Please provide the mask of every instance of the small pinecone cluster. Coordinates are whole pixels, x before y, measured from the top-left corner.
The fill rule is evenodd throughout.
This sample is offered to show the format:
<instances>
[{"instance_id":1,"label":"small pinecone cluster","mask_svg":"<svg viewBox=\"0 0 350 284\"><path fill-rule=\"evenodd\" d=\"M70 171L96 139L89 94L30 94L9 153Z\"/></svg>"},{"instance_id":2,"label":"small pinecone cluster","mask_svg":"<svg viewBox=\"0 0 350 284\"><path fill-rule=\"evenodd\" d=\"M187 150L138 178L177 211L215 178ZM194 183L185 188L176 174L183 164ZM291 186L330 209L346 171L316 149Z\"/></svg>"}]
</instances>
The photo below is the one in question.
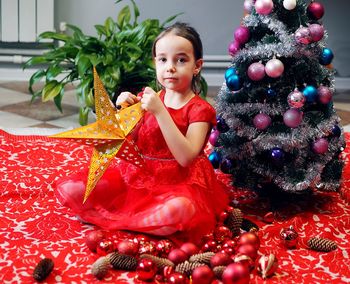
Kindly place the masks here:
<instances>
[{"instance_id":1,"label":"small pinecone cluster","mask_svg":"<svg viewBox=\"0 0 350 284\"><path fill-rule=\"evenodd\" d=\"M54 267L54 263L52 259L48 258L45 258L41 260L40 261L35 268L33 272L33 277L36 281L40 282L45 280L49 275L53 269Z\"/></svg>"},{"instance_id":2,"label":"small pinecone cluster","mask_svg":"<svg viewBox=\"0 0 350 284\"><path fill-rule=\"evenodd\" d=\"M337 248L337 244L333 241L325 238L315 237L308 239L307 245L308 245L310 249L312 249L316 251L327 252L329 252L336 249Z\"/></svg>"},{"instance_id":3,"label":"small pinecone cluster","mask_svg":"<svg viewBox=\"0 0 350 284\"><path fill-rule=\"evenodd\" d=\"M156 264L159 269L161 269L167 266L174 267L175 267L175 264L171 261L169 259L156 256L149 254L143 254L139 256L141 259L146 258L150 259Z\"/></svg>"},{"instance_id":4,"label":"small pinecone cluster","mask_svg":"<svg viewBox=\"0 0 350 284\"><path fill-rule=\"evenodd\" d=\"M241 226L242 226L243 216L243 215L240 209L233 209L232 212L229 213L224 223L231 231L233 235L234 236L235 236L239 235Z\"/></svg>"}]
</instances>

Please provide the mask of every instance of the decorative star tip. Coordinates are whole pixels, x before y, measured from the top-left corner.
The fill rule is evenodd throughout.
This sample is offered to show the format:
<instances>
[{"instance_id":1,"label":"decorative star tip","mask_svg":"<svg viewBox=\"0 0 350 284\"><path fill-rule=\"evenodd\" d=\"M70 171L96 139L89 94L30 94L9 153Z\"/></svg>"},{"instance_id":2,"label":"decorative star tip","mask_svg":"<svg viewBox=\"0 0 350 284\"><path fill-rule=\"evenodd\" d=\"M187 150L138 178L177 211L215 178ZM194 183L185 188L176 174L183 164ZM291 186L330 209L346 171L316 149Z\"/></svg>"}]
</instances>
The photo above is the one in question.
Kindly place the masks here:
<instances>
[{"instance_id":1,"label":"decorative star tip","mask_svg":"<svg viewBox=\"0 0 350 284\"><path fill-rule=\"evenodd\" d=\"M93 71L94 77L94 86L96 121L91 124L50 136L56 138L68 139L81 144L90 145L94 147L91 159L85 193L83 203L85 202L108 167L112 161L114 156L123 159L138 166L143 166L143 159L136 146L129 135L142 117L144 112L141 107L140 103L135 104L120 111L115 109L103 84L94 67Z\"/></svg>"}]
</instances>

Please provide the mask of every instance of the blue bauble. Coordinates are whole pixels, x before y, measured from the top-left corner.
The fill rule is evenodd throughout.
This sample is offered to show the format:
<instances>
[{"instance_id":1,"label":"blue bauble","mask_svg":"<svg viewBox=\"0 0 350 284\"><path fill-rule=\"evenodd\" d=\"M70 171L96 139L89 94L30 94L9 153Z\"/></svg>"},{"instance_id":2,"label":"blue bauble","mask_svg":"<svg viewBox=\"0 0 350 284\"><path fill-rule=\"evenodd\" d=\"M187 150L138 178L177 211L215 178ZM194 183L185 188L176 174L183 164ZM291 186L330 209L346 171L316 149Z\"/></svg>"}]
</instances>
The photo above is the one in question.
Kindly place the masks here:
<instances>
[{"instance_id":1,"label":"blue bauble","mask_svg":"<svg viewBox=\"0 0 350 284\"><path fill-rule=\"evenodd\" d=\"M227 174L232 173L232 170L234 166L234 162L233 160L229 158L225 158L225 160L224 158L220 165L220 169L223 173Z\"/></svg>"},{"instance_id":2,"label":"blue bauble","mask_svg":"<svg viewBox=\"0 0 350 284\"><path fill-rule=\"evenodd\" d=\"M225 80L226 80L233 75L237 74L237 70L233 67L231 67L227 69L225 73Z\"/></svg>"},{"instance_id":3,"label":"blue bauble","mask_svg":"<svg viewBox=\"0 0 350 284\"><path fill-rule=\"evenodd\" d=\"M216 128L219 132L224 133L228 131L229 129L229 127L225 121L224 118L218 117L217 119L217 123Z\"/></svg>"},{"instance_id":4,"label":"blue bauble","mask_svg":"<svg viewBox=\"0 0 350 284\"><path fill-rule=\"evenodd\" d=\"M340 137L341 133L341 129L340 128L337 124L333 126L332 129L332 134L336 137Z\"/></svg>"},{"instance_id":5,"label":"blue bauble","mask_svg":"<svg viewBox=\"0 0 350 284\"><path fill-rule=\"evenodd\" d=\"M226 84L228 88L232 91L239 91L237 90L241 89L241 84L239 76L236 74L232 74L231 76L226 79Z\"/></svg>"},{"instance_id":6,"label":"blue bauble","mask_svg":"<svg viewBox=\"0 0 350 284\"><path fill-rule=\"evenodd\" d=\"M212 165L215 169L219 168L220 162L221 164L221 158L222 160L221 154L219 152L213 151L213 152L209 154L208 158Z\"/></svg>"},{"instance_id":7,"label":"blue bauble","mask_svg":"<svg viewBox=\"0 0 350 284\"><path fill-rule=\"evenodd\" d=\"M308 103L312 103L316 101L317 95L318 95L317 90L314 86L309 85L305 87L303 91L303 95L305 96L306 100Z\"/></svg>"},{"instance_id":8,"label":"blue bauble","mask_svg":"<svg viewBox=\"0 0 350 284\"><path fill-rule=\"evenodd\" d=\"M284 152L281 148L275 147L270 150L270 159L273 165L274 164L276 166L282 166L284 162L285 153Z\"/></svg>"},{"instance_id":9,"label":"blue bauble","mask_svg":"<svg viewBox=\"0 0 350 284\"><path fill-rule=\"evenodd\" d=\"M271 88L268 88L266 92L268 97L271 97L272 98L276 96L277 94L275 90Z\"/></svg>"},{"instance_id":10,"label":"blue bauble","mask_svg":"<svg viewBox=\"0 0 350 284\"><path fill-rule=\"evenodd\" d=\"M319 60L320 64L325 65L327 65L331 63L334 57L334 55L331 49L327 48L324 48L322 52L321 56Z\"/></svg>"}]
</instances>

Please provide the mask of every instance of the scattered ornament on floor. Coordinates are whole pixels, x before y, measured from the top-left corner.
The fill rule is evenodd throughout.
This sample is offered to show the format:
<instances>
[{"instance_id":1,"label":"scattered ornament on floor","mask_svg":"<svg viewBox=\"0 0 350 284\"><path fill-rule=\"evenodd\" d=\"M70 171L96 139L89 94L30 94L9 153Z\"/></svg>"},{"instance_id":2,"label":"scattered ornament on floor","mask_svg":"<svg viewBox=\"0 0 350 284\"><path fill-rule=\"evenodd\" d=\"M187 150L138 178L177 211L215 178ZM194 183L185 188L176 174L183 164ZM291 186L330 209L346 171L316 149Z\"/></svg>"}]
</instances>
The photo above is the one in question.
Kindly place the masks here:
<instances>
[{"instance_id":1,"label":"scattered ornament on floor","mask_svg":"<svg viewBox=\"0 0 350 284\"><path fill-rule=\"evenodd\" d=\"M108 254L113 252L114 250L114 245L113 241L108 239L103 239L105 240L100 241L97 246L96 251L98 255L103 256L107 255Z\"/></svg>"},{"instance_id":2,"label":"scattered ornament on floor","mask_svg":"<svg viewBox=\"0 0 350 284\"><path fill-rule=\"evenodd\" d=\"M164 269L164 267L175 267L175 264L170 260L169 259L156 256L148 254L143 254L139 256L141 257L139 258L146 258L150 259L157 265L158 269Z\"/></svg>"},{"instance_id":3,"label":"scattered ornament on floor","mask_svg":"<svg viewBox=\"0 0 350 284\"><path fill-rule=\"evenodd\" d=\"M33 277L36 281L40 282L45 280L49 275L53 269L54 267L54 263L52 259L48 258L43 258L45 259L41 259L35 268L33 272Z\"/></svg>"},{"instance_id":4,"label":"scattered ornament on floor","mask_svg":"<svg viewBox=\"0 0 350 284\"><path fill-rule=\"evenodd\" d=\"M123 240L117 244L117 250L119 253L133 256L137 255L137 254L139 250L139 243L126 239L128 240Z\"/></svg>"},{"instance_id":5,"label":"scattered ornament on floor","mask_svg":"<svg viewBox=\"0 0 350 284\"><path fill-rule=\"evenodd\" d=\"M282 229L280 233L280 237L283 244L286 248L291 249L295 248L297 246L298 240L298 234L293 227L294 226L290 226L289 228Z\"/></svg>"},{"instance_id":6,"label":"scattered ornament on floor","mask_svg":"<svg viewBox=\"0 0 350 284\"><path fill-rule=\"evenodd\" d=\"M92 266L91 271L91 272L97 279L101 280L106 276L108 272L111 267L111 265L108 257L104 256L102 256L96 260Z\"/></svg>"},{"instance_id":7,"label":"scattered ornament on floor","mask_svg":"<svg viewBox=\"0 0 350 284\"><path fill-rule=\"evenodd\" d=\"M86 235L86 244L88 247L92 252L96 252L98 244L105 239L105 235L103 231L99 230L95 230L93 231L89 231Z\"/></svg>"},{"instance_id":8,"label":"scattered ornament on floor","mask_svg":"<svg viewBox=\"0 0 350 284\"><path fill-rule=\"evenodd\" d=\"M269 212L267 213L263 216L263 220L265 223L272 224L274 221L274 214L273 212Z\"/></svg>"},{"instance_id":9,"label":"scattered ornament on floor","mask_svg":"<svg viewBox=\"0 0 350 284\"><path fill-rule=\"evenodd\" d=\"M258 252L260 245L260 240L258 236L253 232L245 232L240 235L237 241L238 246L249 244L254 246L254 247Z\"/></svg>"},{"instance_id":10,"label":"scattered ornament on floor","mask_svg":"<svg viewBox=\"0 0 350 284\"><path fill-rule=\"evenodd\" d=\"M202 265L204 266L200 266L194 269L191 276L192 280L192 284L211 284L215 277L215 275L211 268L206 265Z\"/></svg>"},{"instance_id":11,"label":"scattered ornament on floor","mask_svg":"<svg viewBox=\"0 0 350 284\"><path fill-rule=\"evenodd\" d=\"M257 268L263 279L265 279L268 277L273 275L277 269L278 265L278 263L277 259L274 254L270 254L268 255L262 255L259 259Z\"/></svg>"},{"instance_id":12,"label":"scattered ornament on floor","mask_svg":"<svg viewBox=\"0 0 350 284\"><path fill-rule=\"evenodd\" d=\"M325 252L329 252L333 250L337 249L337 244L333 241L329 239L318 237L312 237L314 238L310 238L307 242L308 247L313 250L318 251Z\"/></svg>"},{"instance_id":13,"label":"scattered ornament on floor","mask_svg":"<svg viewBox=\"0 0 350 284\"><path fill-rule=\"evenodd\" d=\"M248 284L250 281L250 273L248 268L244 265L240 263L232 263L227 266L223 272L222 276L222 280L224 284L235 284L233 283Z\"/></svg>"},{"instance_id":14,"label":"scattered ornament on floor","mask_svg":"<svg viewBox=\"0 0 350 284\"><path fill-rule=\"evenodd\" d=\"M137 265L136 271L137 277L137 279L143 281L149 281L153 280L157 272L157 266L151 259L143 258L145 259L140 259Z\"/></svg>"}]
</instances>

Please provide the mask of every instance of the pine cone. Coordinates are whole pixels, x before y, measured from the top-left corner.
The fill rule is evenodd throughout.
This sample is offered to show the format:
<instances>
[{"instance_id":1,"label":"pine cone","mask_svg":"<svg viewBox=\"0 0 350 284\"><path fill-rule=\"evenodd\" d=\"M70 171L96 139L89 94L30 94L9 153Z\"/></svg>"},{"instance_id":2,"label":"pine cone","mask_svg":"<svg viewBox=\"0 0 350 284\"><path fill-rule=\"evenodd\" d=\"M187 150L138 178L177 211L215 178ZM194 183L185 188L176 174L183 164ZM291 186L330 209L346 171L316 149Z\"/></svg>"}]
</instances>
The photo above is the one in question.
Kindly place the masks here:
<instances>
[{"instance_id":1,"label":"pine cone","mask_svg":"<svg viewBox=\"0 0 350 284\"><path fill-rule=\"evenodd\" d=\"M110 268L111 266L108 257L103 256L96 260L92 266L91 271L91 272L97 279L101 280L107 275L108 271Z\"/></svg>"},{"instance_id":2,"label":"pine cone","mask_svg":"<svg viewBox=\"0 0 350 284\"><path fill-rule=\"evenodd\" d=\"M192 262L186 261L181 263L180 263L175 267L175 271L186 275L189 276L191 275L194 269L198 267L206 265L204 263Z\"/></svg>"},{"instance_id":3,"label":"pine cone","mask_svg":"<svg viewBox=\"0 0 350 284\"><path fill-rule=\"evenodd\" d=\"M307 244L309 247L310 248L317 251L328 252L336 249L337 248L337 244L333 241L325 238L316 237L312 237L314 238L309 239L307 243Z\"/></svg>"},{"instance_id":4,"label":"pine cone","mask_svg":"<svg viewBox=\"0 0 350 284\"><path fill-rule=\"evenodd\" d=\"M114 269L119 270L123 270L132 271L136 270L137 264L138 263L136 258L132 256L127 255L118 253L119 252L114 252L110 254L109 253L108 258L110 263L113 267Z\"/></svg>"},{"instance_id":5,"label":"pine cone","mask_svg":"<svg viewBox=\"0 0 350 284\"><path fill-rule=\"evenodd\" d=\"M54 268L54 263L52 259L48 258L45 258L41 260L40 261L35 268L33 272L33 277L36 281L40 282L46 279Z\"/></svg>"},{"instance_id":6,"label":"pine cone","mask_svg":"<svg viewBox=\"0 0 350 284\"><path fill-rule=\"evenodd\" d=\"M226 266L217 266L213 268L213 271L216 277L220 279L222 278L222 275L223 273L226 268Z\"/></svg>"},{"instance_id":7,"label":"pine cone","mask_svg":"<svg viewBox=\"0 0 350 284\"><path fill-rule=\"evenodd\" d=\"M231 212L228 215L224 223L231 231L235 237L237 235L240 233L240 228L242 224L243 219L243 215L241 211L241 210L236 208Z\"/></svg>"},{"instance_id":8,"label":"pine cone","mask_svg":"<svg viewBox=\"0 0 350 284\"><path fill-rule=\"evenodd\" d=\"M152 260L157 266L157 267L162 269L163 268L167 266L175 267L174 266L176 265L173 262L166 258L163 258L159 257L149 254L144 254L140 255L140 258L147 258Z\"/></svg>"},{"instance_id":9,"label":"pine cone","mask_svg":"<svg viewBox=\"0 0 350 284\"><path fill-rule=\"evenodd\" d=\"M258 225L257 225L253 222L247 219L243 218L241 227L244 231L248 232L252 232L260 230L259 229Z\"/></svg>"},{"instance_id":10,"label":"pine cone","mask_svg":"<svg viewBox=\"0 0 350 284\"><path fill-rule=\"evenodd\" d=\"M189 262L195 262L199 263L210 264L210 259L216 254L213 252L203 252L205 253L195 254L193 255L189 258Z\"/></svg>"}]
</instances>

